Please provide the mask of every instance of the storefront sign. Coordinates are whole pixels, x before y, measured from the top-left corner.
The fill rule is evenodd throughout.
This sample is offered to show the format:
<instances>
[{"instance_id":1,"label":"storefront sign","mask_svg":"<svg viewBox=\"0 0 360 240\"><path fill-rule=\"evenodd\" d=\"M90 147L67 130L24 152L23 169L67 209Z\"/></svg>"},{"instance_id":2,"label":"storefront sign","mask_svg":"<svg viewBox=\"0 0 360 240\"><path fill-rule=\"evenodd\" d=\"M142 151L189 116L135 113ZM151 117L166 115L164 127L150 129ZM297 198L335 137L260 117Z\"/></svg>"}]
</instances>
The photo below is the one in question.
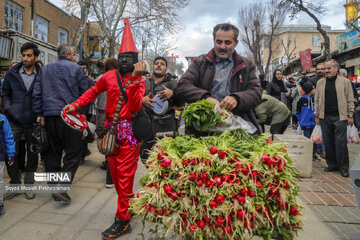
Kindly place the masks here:
<instances>
[{"instance_id":1,"label":"storefront sign","mask_svg":"<svg viewBox=\"0 0 360 240\"><path fill-rule=\"evenodd\" d=\"M311 49L307 49L299 53L300 57L301 65L302 67L302 71L305 72L310 69L314 67L313 66L311 55Z\"/></svg>"},{"instance_id":2,"label":"storefront sign","mask_svg":"<svg viewBox=\"0 0 360 240\"><path fill-rule=\"evenodd\" d=\"M356 48L360 47L360 33L356 30L352 30L354 31L351 31L342 35L338 36L335 37L335 44L338 50L338 53L341 53L349 51Z\"/></svg>"}]
</instances>

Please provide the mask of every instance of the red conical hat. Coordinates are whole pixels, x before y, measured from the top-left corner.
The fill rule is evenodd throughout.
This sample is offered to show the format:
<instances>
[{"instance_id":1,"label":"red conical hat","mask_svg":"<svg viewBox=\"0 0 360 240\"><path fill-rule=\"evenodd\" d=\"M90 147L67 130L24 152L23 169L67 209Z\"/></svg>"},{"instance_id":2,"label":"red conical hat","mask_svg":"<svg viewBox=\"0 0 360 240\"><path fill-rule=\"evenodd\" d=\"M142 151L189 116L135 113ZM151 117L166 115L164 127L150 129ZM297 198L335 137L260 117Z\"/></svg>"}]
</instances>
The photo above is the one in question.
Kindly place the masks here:
<instances>
[{"instance_id":1,"label":"red conical hat","mask_svg":"<svg viewBox=\"0 0 360 240\"><path fill-rule=\"evenodd\" d=\"M138 52L136 48L132 33L130 28L130 24L128 18L124 18L124 22L125 24L123 33L122 40L119 52L119 54L126 52Z\"/></svg>"}]
</instances>

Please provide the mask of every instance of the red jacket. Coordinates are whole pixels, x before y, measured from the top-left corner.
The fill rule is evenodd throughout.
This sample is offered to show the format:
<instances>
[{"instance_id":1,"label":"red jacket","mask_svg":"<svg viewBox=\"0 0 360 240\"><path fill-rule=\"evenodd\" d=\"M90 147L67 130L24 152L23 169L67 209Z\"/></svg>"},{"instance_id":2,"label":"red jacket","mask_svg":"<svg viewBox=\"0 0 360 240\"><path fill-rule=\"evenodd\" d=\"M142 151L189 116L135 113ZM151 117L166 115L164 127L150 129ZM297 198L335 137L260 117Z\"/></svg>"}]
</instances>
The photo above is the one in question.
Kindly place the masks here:
<instances>
[{"instance_id":1,"label":"red jacket","mask_svg":"<svg viewBox=\"0 0 360 240\"><path fill-rule=\"evenodd\" d=\"M81 108L96 99L97 96L102 92L107 91L107 100L105 114L105 118L113 118L118 100L119 96L121 93L117 80L116 75L116 70L112 70L107 72L96 82L95 86L92 87L87 91L78 99L74 103L78 104L80 108ZM133 116L132 112L138 112L142 105L142 101L145 91L146 86L144 81L142 80L141 76L135 77L129 76L131 75L126 75L123 77L120 75L122 81L123 87L127 81L131 81L125 91L128 98L128 105L124 100L122 104L121 110L119 115L119 119L131 119Z\"/></svg>"}]
</instances>

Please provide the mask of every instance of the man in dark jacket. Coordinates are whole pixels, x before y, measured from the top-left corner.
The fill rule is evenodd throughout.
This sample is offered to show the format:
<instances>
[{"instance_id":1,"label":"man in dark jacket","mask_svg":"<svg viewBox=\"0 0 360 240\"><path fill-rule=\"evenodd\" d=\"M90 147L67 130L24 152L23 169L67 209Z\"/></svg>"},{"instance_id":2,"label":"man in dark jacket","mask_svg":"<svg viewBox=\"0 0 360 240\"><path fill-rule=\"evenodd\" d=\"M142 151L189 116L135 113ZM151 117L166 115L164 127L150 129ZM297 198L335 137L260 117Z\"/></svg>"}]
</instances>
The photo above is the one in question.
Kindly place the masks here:
<instances>
[{"instance_id":1,"label":"man in dark jacket","mask_svg":"<svg viewBox=\"0 0 360 240\"><path fill-rule=\"evenodd\" d=\"M50 145L48 149L44 151L44 158L45 168L47 172L71 172L71 181L73 180L81 158L82 149L82 133L71 128L64 123L60 116L64 106L75 101L88 89L88 81L81 66L74 63L75 59L74 55L75 51L73 47L64 44L59 46L58 51L58 61L48 64L42 68L35 81L33 93L33 110L37 117L37 122L44 124L47 132ZM52 193L53 200L69 202L72 200L67 193ZM61 163L63 150L65 153L63 160L63 167Z\"/></svg>"},{"instance_id":2,"label":"man in dark jacket","mask_svg":"<svg viewBox=\"0 0 360 240\"><path fill-rule=\"evenodd\" d=\"M316 65L316 75L311 77L310 80L313 84L316 89L316 85L319 80L325 76L325 65L324 63L320 63Z\"/></svg>"},{"instance_id":3,"label":"man in dark jacket","mask_svg":"<svg viewBox=\"0 0 360 240\"><path fill-rule=\"evenodd\" d=\"M234 50L238 43L238 37L239 31L237 27L231 24L226 23L216 25L213 30L214 48L206 54L199 56L194 60L180 80L175 91L175 101L192 103L202 99L217 103L236 114L247 120L251 121L256 125L256 120L252 111L261 101L261 95L262 91L259 79L255 76L255 65L249 60L237 54Z\"/></svg>"},{"instance_id":4,"label":"man in dark jacket","mask_svg":"<svg viewBox=\"0 0 360 240\"><path fill-rule=\"evenodd\" d=\"M152 120L154 131L154 138L150 139L144 140L140 150L140 156L144 164L148 157L148 151L151 149L155 142L155 138L159 138L167 136L175 137L177 125L175 117L175 113L173 108L174 104L173 101L174 91L177 86L176 80L172 78L170 74L167 74L167 60L163 57L156 57L154 61L153 68L153 77L146 80L145 79L146 87L145 95L142 101L143 107L145 105L146 111ZM153 98L156 94L162 101L168 102L168 107L163 113L157 114L153 111L155 102L154 104Z\"/></svg>"},{"instance_id":5,"label":"man in dark jacket","mask_svg":"<svg viewBox=\"0 0 360 240\"><path fill-rule=\"evenodd\" d=\"M32 95L34 84L34 80L41 69L36 62L38 59L39 51L37 45L31 42L26 42L21 48L22 62L16 65L6 74L2 91L3 104L5 113L7 116L11 125L16 145L16 152L15 159L17 159L19 154L19 143L23 135L25 137L27 149L27 158L25 178L24 180L25 184L34 184L34 173L37 169L38 161L38 154L30 152L30 141L31 135L36 118L32 110ZM18 162L16 161L14 165L8 167L8 172L11 179L11 183L19 184L20 182L18 171ZM24 196L28 199L33 199L36 195L31 192L26 192Z\"/></svg>"}]
</instances>

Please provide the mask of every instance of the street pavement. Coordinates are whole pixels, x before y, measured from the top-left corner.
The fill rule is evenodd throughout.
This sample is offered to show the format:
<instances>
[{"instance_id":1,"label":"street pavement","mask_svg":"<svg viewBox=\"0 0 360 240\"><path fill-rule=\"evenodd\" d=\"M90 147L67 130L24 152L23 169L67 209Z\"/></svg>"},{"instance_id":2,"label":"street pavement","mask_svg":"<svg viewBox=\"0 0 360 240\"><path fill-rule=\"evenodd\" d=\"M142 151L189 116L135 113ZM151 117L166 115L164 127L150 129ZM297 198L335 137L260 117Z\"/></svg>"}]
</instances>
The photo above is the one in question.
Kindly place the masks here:
<instances>
[{"instance_id":1,"label":"street pavement","mask_svg":"<svg viewBox=\"0 0 360 240\"><path fill-rule=\"evenodd\" d=\"M0 240L38 240L53 239L66 240L70 239L79 240L97 240L101 239L100 233L113 223L117 200L115 189L105 189L105 172L98 167L105 158L97 152L96 144L90 144L92 154L86 158L85 164L79 167L70 193L73 201L69 204L53 202L49 193L37 194L35 199L27 200L22 194L4 202L6 213L0 217ZM324 159L320 162L314 162L313 178L299 180L300 190L299 202L304 205L305 228L296 239L305 240L360 239L360 218L355 206L356 206L354 195L350 179L345 179L336 173L325 173L322 169L325 165ZM118 239L161 239L157 236L149 233L150 226L146 226L144 230L142 223L135 219L131 222L132 232ZM146 170L140 160L135 179L134 191L140 188L139 180ZM5 174L4 183L9 182L9 177ZM175 239L172 235L162 239Z\"/></svg>"}]
</instances>

